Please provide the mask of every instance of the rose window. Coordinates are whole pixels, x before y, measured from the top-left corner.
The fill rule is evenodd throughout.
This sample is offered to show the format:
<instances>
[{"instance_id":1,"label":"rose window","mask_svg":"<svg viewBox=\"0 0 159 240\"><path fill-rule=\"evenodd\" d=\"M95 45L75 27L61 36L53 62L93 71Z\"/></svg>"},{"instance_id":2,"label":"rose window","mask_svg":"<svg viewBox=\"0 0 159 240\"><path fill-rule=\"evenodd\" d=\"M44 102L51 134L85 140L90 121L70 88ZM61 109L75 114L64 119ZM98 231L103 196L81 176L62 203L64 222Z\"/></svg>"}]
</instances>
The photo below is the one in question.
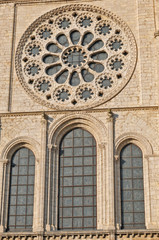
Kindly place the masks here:
<instances>
[{"instance_id":1,"label":"rose window","mask_svg":"<svg viewBox=\"0 0 159 240\"><path fill-rule=\"evenodd\" d=\"M52 108L67 109L82 109L99 105L107 101L118 93L126 84L129 80L134 70L136 59L136 47L134 38L128 26L121 20L111 13L99 8L87 5L69 5L51 11L42 16L33 23L26 31L22 37L18 46L16 56L16 69L19 80L30 95L40 103Z\"/></svg>"}]
</instances>

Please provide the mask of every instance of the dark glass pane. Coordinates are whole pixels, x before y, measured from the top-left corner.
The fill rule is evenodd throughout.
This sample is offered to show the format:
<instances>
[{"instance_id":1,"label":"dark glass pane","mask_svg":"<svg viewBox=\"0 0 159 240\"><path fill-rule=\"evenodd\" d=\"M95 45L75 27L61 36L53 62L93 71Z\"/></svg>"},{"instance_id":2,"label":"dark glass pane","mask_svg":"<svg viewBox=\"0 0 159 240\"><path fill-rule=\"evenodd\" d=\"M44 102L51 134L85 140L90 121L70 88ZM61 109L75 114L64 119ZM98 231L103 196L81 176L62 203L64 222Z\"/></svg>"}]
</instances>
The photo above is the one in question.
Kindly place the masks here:
<instances>
[{"instance_id":1,"label":"dark glass pane","mask_svg":"<svg viewBox=\"0 0 159 240\"><path fill-rule=\"evenodd\" d=\"M121 178L124 178L122 179L127 178L132 178L132 169L126 169L128 168L121 170Z\"/></svg>"},{"instance_id":2,"label":"dark glass pane","mask_svg":"<svg viewBox=\"0 0 159 240\"><path fill-rule=\"evenodd\" d=\"M71 168L67 167L69 168L64 168L63 173L64 176L72 176L72 168L70 167Z\"/></svg>"},{"instance_id":3,"label":"dark glass pane","mask_svg":"<svg viewBox=\"0 0 159 240\"><path fill-rule=\"evenodd\" d=\"M81 138L75 138L74 141L74 145L75 147L80 146L84 145L83 144L83 139Z\"/></svg>"},{"instance_id":4,"label":"dark glass pane","mask_svg":"<svg viewBox=\"0 0 159 240\"><path fill-rule=\"evenodd\" d=\"M89 51L94 51L98 50L104 46L104 45L103 41L99 40L98 40L92 44L89 48Z\"/></svg>"},{"instance_id":5,"label":"dark glass pane","mask_svg":"<svg viewBox=\"0 0 159 240\"><path fill-rule=\"evenodd\" d=\"M60 147L60 156L59 160L60 164L60 177L59 200L59 229L95 229L96 227L96 150L96 144L95 140L91 134L80 128L78 128L71 131L65 135L61 142Z\"/></svg>"},{"instance_id":6,"label":"dark glass pane","mask_svg":"<svg viewBox=\"0 0 159 240\"><path fill-rule=\"evenodd\" d=\"M135 223L141 223L139 224L144 223L145 219L145 217L144 213L135 213L134 215L134 219Z\"/></svg>"},{"instance_id":7,"label":"dark glass pane","mask_svg":"<svg viewBox=\"0 0 159 240\"><path fill-rule=\"evenodd\" d=\"M133 212L133 202L123 202L122 206L123 210L123 212Z\"/></svg>"},{"instance_id":8,"label":"dark glass pane","mask_svg":"<svg viewBox=\"0 0 159 240\"><path fill-rule=\"evenodd\" d=\"M82 216L82 207L74 207L73 210L73 216L77 217L78 216Z\"/></svg>"},{"instance_id":9,"label":"dark glass pane","mask_svg":"<svg viewBox=\"0 0 159 240\"><path fill-rule=\"evenodd\" d=\"M86 156L89 155L93 155L93 151L92 147L85 147L84 152L85 157Z\"/></svg>"},{"instance_id":10,"label":"dark glass pane","mask_svg":"<svg viewBox=\"0 0 159 240\"><path fill-rule=\"evenodd\" d=\"M83 133L83 130L79 128L77 129L75 129L73 133L74 133L74 137L76 138L77 137L82 137Z\"/></svg>"},{"instance_id":11,"label":"dark glass pane","mask_svg":"<svg viewBox=\"0 0 159 240\"><path fill-rule=\"evenodd\" d=\"M142 201L140 202L134 202L134 212L144 212L144 206Z\"/></svg>"},{"instance_id":12,"label":"dark glass pane","mask_svg":"<svg viewBox=\"0 0 159 240\"><path fill-rule=\"evenodd\" d=\"M102 72L104 70L104 66L103 65L99 63L93 62L94 63L89 63L89 67L94 71L98 73Z\"/></svg>"},{"instance_id":13,"label":"dark glass pane","mask_svg":"<svg viewBox=\"0 0 159 240\"><path fill-rule=\"evenodd\" d=\"M73 72L73 73L70 79L70 85L72 86L76 86L80 84L80 80L79 76L77 72ZM78 62L78 58L77 56L77 60ZM74 61L75 61L75 60L74 59Z\"/></svg>"},{"instance_id":14,"label":"dark glass pane","mask_svg":"<svg viewBox=\"0 0 159 240\"><path fill-rule=\"evenodd\" d=\"M84 226L87 226L87 228L90 228L88 227L93 228L93 218L84 218Z\"/></svg>"},{"instance_id":15,"label":"dark glass pane","mask_svg":"<svg viewBox=\"0 0 159 240\"><path fill-rule=\"evenodd\" d=\"M78 228L82 228L82 218L74 218L73 221L73 227L74 229Z\"/></svg>"},{"instance_id":16,"label":"dark glass pane","mask_svg":"<svg viewBox=\"0 0 159 240\"><path fill-rule=\"evenodd\" d=\"M72 186L72 177L66 177L62 180L64 181L64 186Z\"/></svg>"},{"instance_id":17,"label":"dark glass pane","mask_svg":"<svg viewBox=\"0 0 159 240\"><path fill-rule=\"evenodd\" d=\"M80 32L76 30L76 31L71 32L70 36L71 38L71 40L73 44L77 44L79 42L80 36Z\"/></svg>"},{"instance_id":18,"label":"dark glass pane","mask_svg":"<svg viewBox=\"0 0 159 240\"><path fill-rule=\"evenodd\" d=\"M133 223L133 213L124 213L123 216L123 222L126 223Z\"/></svg>"},{"instance_id":19,"label":"dark glass pane","mask_svg":"<svg viewBox=\"0 0 159 240\"><path fill-rule=\"evenodd\" d=\"M134 157L138 157L142 158L142 153L140 149L140 148L133 144L132 145L132 156Z\"/></svg>"},{"instance_id":20,"label":"dark glass pane","mask_svg":"<svg viewBox=\"0 0 159 240\"><path fill-rule=\"evenodd\" d=\"M84 197L84 202L85 206L89 205L93 205L93 198L91 197Z\"/></svg>"},{"instance_id":21,"label":"dark glass pane","mask_svg":"<svg viewBox=\"0 0 159 240\"><path fill-rule=\"evenodd\" d=\"M72 166L72 158L68 157L70 158L64 158L64 166Z\"/></svg>"},{"instance_id":22,"label":"dark glass pane","mask_svg":"<svg viewBox=\"0 0 159 240\"><path fill-rule=\"evenodd\" d=\"M73 199L73 205L76 206L82 206L83 205L82 200L83 202L83 197L77 197Z\"/></svg>"},{"instance_id":23,"label":"dark glass pane","mask_svg":"<svg viewBox=\"0 0 159 240\"><path fill-rule=\"evenodd\" d=\"M131 167L131 158L127 158L122 156L121 158L121 162L122 168L127 168Z\"/></svg>"},{"instance_id":24,"label":"dark glass pane","mask_svg":"<svg viewBox=\"0 0 159 240\"><path fill-rule=\"evenodd\" d=\"M70 197L66 197L68 198L63 198L63 206L66 207L68 206L72 206L72 198Z\"/></svg>"},{"instance_id":25,"label":"dark glass pane","mask_svg":"<svg viewBox=\"0 0 159 240\"><path fill-rule=\"evenodd\" d=\"M93 158L91 157L85 157L84 159L85 165L93 165Z\"/></svg>"},{"instance_id":26,"label":"dark glass pane","mask_svg":"<svg viewBox=\"0 0 159 240\"><path fill-rule=\"evenodd\" d=\"M73 190L73 195L76 196L81 196L83 193L83 187L74 187Z\"/></svg>"},{"instance_id":27,"label":"dark glass pane","mask_svg":"<svg viewBox=\"0 0 159 240\"><path fill-rule=\"evenodd\" d=\"M136 178L143 178L143 172L142 168L136 168L134 169L133 170L133 177Z\"/></svg>"},{"instance_id":28,"label":"dark glass pane","mask_svg":"<svg viewBox=\"0 0 159 240\"><path fill-rule=\"evenodd\" d=\"M50 67L49 66L46 70L46 74L50 76L54 75L55 74L60 70L62 66L60 64L58 65L54 65Z\"/></svg>"},{"instance_id":29,"label":"dark glass pane","mask_svg":"<svg viewBox=\"0 0 159 240\"><path fill-rule=\"evenodd\" d=\"M130 179L125 179L127 180L122 180L122 186L121 184L122 189L132 189L132 180Z\"/></svg>"},{"instance_id":30,"label":"dark glass pane","mask_svg":"<svg viewBox=\"0 0 159 240\"><path fill-rule=\"evenodd\" d=\"M86 196L89 195L87 196L92 195L93 195L93 188L89 186L90 187L84 187L84 195Z\"/></svg>"},{"instance_id":31,"label":"dark glass pane","mask_svg":"<svg viewBox=\"0 0 159 240\"><path fill-rule=\"evenodd\" d=\"M74 165L78 166L81 165L82 165L83 161L82 162L82 157L74 157Z\"/></svg>"},{"instance_id":32,"label":"dark glass pane","mask_svg":"<svg viewBox=\"0 0 159 240\"><path fill-rule=\"evenodd\" d=\"M83 181L82 182L83 178L81 177L74 177L74 186L81 185L82 185Z\"/></svg>"},{"instance_id":33,"label":"dark glass pane","mask_svg":"<svg viewBox=\"0 0 159 240\"><path fill-rule=\"evenodd\" d=\"M143 179L137 179L133 180L133 185L134 189L143 189Z\"/></svg>"},{"instance_id":34,"label":"dark glass pane","mask_svg":"<svg viewBox=\"0 0 159 240\"><path fill-rule=\"evenodd\" d=\"M63 218L63 228L71 228L72 226L72 218Z\"/></svg>"},{"instance_id":35,"label":"dark glass pane","mask_svg":"<svg viewBox=\"0 0 159 240\"><path fill-rule=\"evenodd\" d=\"M121 156L122 158L125 157L130 157L131 155L130 156L131 152L131 144L128 145L123 148L121 152Z\"/></svg>"},{"instance_id":36,"label":"dark glass pane","mask_svg":"<svg viewBox=\"0 0 159 240\"><path fill-rule=\"evenodd\" d=\"M75 176L80 175L84 174L83 173L83 168L81 167L74 167L74 174Z\"/></svg>"},{"instance_id":37,"label":"dark glass pane","mask_svg":"<svg viewBox=\"0 0 159 240\"><path fill-rule=\"evenodd\" d=\"M143 190L134 190L133 195L134 193L134 200L137 200L135 201L139 200L143 200L144 202L144 194Z\"/></svg>"},{"instance_id":38,"label":"dark glass pane","mask_svg":"<svg viewBox=\"0 0 159 240\"><path fill-rule=\"evenodd\" d=\"M66 70L64 71L57 76L55 80L56 80L57 83L61 84L65 83L66 79L67 81L68 74L68 70Z\"/></svg>"},{"instance_id":39,"label":"dark glass pane","mask_svg":"<svg viewBox=\"0 0 159 240\"><path fill-rule=\"evenodd\" d=\"M145 228L145 224L144 203L144 197L143 180L142 153L140 149L136 145L132 144L128 144L122 149L120 157L120 164L121 186L121 199L122 221L122 228L129 229L134 229Z\"/></svg>"},{"instance_id":40,"label":"dark glass pane","mask_svg":"<svg viewBox=\"0 0 159 240\"><path fill-rule=\"evenodd\" d=\"M74 149L70 148L65 148L64 152L64 156L72 156L72 150Z\"/></svg>"},{"instance_id":41,"label":"dark glass pane","mask_svg":"<svg viewBox=\"0 0 159 240\"><path fill-rule=\"evenodd\" d=\"M63 217L72 217L72 208L64 208L62 209L63 211Z\"/></svg>"},{"instance_id":42,"label":"dark glass pane","mask_svg":"<svg viewBox=\"0 0 159 240\"><path fill-rule=\"evenodd\" d=\"M27 166L20 166L19 169L19 175L27 175Z\"/></svg>"},{"instance_id":43,"label":"dark glass pane","mask_svg":"<svg viewBox=\"0 0 159 240\"><path fill-rule=\"evenodd\" d=\"M142 167L143 166L142 159L143 158L133 158L132 163L133 163L133 167Z\"/></svg>"},{"instance_id":44,"label":"dark glass pane","mask_svg":"<svg viewBox=\"0 0 159 240\"><path fill-rule=\"evenodd\" d=\"M83 154L83 148L82 147L80 148L74 148L74 156L82 156Z\"/></svg>"},{"instance_id":45,"label":"dark glass pane","mask_svg":"<svg viewBox=\"0 0 159 240\"><path fill-rule=\"evenodd\" d=\"M60 34L57 38L57 41L63 46L67 47L69 44L67 38L64 34Z\"/></svg>"},{"instance_id":46,"label":"dark glass pane","mask_svg":"<svg viewBox=\"0 0 159 240\"><path fill-rule=\"evenodd\" d=\"M81 71L82 75L82 76L85 82L89 82L93 81L94 77L94 75L87 70L85 69L84 69Z\"/></svg>"},{"instance_id":47,"label":"dark glass pane","mask_svg":"<svg viewBox=\"0 0 159 240\"><path fill-rule=\"evenodd\" d=\"M33 213L34 191L34 186L35 164L35 159L34 155L31 150L30 150L26 148L22 148L18 150L17 150L13 156L11 162L10 184L9 199L8 223L8 227L7 229L8 231L13 230L11 231L18 229L16 230L23 231L30 230L32 229L33 217Z\"/></svg>"},{"instance_id":48,"label":"dark glass pane","mask_svg":"<svg viewBox=\"0 0 159 240\"><path fill-rule=\"evenodd\" d=\"M47 64L54 63L58 61L59 59L59 57L52 55L49 54L43 57L43 62Z\"/></svg>"},{"instance_id":49,"label":"dark glass pane","mask_svg":"<svg viewBox=\"0 0 159 240\"><path fill-rule=\"evenodd\" d=\"M93 40L94 36L91 32L86 32L88 33L85 33L83 37L82 44L83 46L87 45Z\"/></svg>"},{"instance_id":50,"label":"dark glass pane","mask_svg":"<svg viewBox=\"0 0 159 240\"><path fill-rule=\"evenodd\" d=\"M100 52L92 54L91 58L95 60L100 60L98 61L102 60L105 60L108 56L109 55L105 52Z\"/></svg>"},{"instance_id":51,"label":"dark glass pane","mask_svg":"<svg viewBox=\"0 0 159 240\"><path fill-rule=\"evenodd\" d=\"M93 216L93 207L84 207L84 216Z\"/></svg>"},{"instance_id":52,"label":"dark glass pane","mask_svg":"<svg viewBox=\"0 0 159 240\"><path fill-rule=\"evenodd\" d=\"M92 138L84 138L84 145L87 146L92 146Z\"/></svg>"},{"instance_id":53,"label":"dark glass pane","mask_svg":"<svg viewBox=\"0 0 159 240\"><path fill-rule=\"evenodd\" d=\"M90 165L89 167L85 167L84 170L84 175L92 175L93 171L93 169Z\"/></svg>"},{"instance_id":54,"label":"dark glass pane","mask_svg":"<svg viewBox=\"0 0 159 240\"><path fill-rule=\"evenodd\" d=\"M64 187L66 188L62 188L63 192L63 196L71 196L72 194L72 187Z\"/></svg>"}]
</instances>

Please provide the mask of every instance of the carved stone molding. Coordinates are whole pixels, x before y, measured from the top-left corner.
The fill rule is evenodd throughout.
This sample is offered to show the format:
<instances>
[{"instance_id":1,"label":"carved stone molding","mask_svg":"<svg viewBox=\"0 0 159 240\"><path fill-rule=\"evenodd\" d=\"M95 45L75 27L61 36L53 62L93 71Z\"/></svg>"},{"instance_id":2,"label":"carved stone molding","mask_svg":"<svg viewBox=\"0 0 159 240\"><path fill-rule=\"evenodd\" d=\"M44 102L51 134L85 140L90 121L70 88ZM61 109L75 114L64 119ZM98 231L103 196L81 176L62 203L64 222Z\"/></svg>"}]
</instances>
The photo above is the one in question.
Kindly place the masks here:
<instances>
[{"instance_id":1,"label":"carved stone molding","mask_svg":"<svg viewBox=\"0 0 159 240\"><path fill-rule=\"evenodd\" d=\"M0 165L1 163L4 164L8 164L9 160L7 159L0 159Z\"/></svg>"},{"instance_id":2,"label":"carved stone molding","mask_svg":"<svg viewBox=\"0 0 159 240\"><path fill-rule=\"evenodd\" d=\"M155 38L159 37L159 30L155 32L154 35Z\"/></svg>"},{"instance_id":3,"label":"carved stone molding","mask_svg":"<svg viewBox=\"0 0 159 240\"><path fill-rule=\"evenodd\" d=\"M106 149L107 142L102 142L99 144L98 145L99 148L104 150L105 149Z\"/></svg>"},{"instance_id":4,"label":"carved stone molding","mask_svg":"<svg viewBox=\"0 0 159 240\"><path fill-rule=\"evenodd\" d=\"M119 160L119 155L114 155L114 158L116 162Z\"/></svg>"}]
</instances>

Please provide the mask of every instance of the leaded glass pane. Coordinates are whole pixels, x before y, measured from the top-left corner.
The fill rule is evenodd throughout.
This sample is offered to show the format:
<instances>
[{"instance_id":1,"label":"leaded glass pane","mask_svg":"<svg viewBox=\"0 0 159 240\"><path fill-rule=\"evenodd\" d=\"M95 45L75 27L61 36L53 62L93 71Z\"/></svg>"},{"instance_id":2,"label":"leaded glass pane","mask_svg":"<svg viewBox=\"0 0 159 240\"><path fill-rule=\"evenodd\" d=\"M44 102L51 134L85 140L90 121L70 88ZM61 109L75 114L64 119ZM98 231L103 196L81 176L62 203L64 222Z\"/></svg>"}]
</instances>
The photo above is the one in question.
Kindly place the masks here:
<instances>
[{"instance_id":1,"label":"leaded glass pane","mask_svg":"<svg viewBox=\"0 0 159 240\"><path fill-rule=\"evenodd\" d=\"M82 165L83 161L83 158L81 157L75 157L74 155L74 165L78 166Z\"/></svg>"},{"instance_id":2,"label":"leaded glass pane","mask_svg":"<svg viewBox=\"0 0 159 240\"><path fill-rule=\"evenodd\" d=\"M65 230L74 229L96 229L96 144L95 140L92 135L88 132L80 128L78 128L71 131L65 135L61 142L60 147L60 177L59 200L59 229L67 229Z\"/></svg>"},{"instance_id":3,"label":"leaded glass pane","mask_svg":"<svg viewBox=\"0 0 159 240\"><path fill-rule=\"evenodd\" d=\"M83 226L82 222L82 218L73 218L73 228L76 228L74 229L78 228L82 228L82 224Z\"/></svg>"},{"instance_id":4,"label":"leaded glass pane","mask_svg":"<svg viewBox=\"0 0 159 240\"><path fill-rule=\"evenodd\" d=\"M63 206L66 206L64 207L68 206L72 206L72 198L70 197L66 197L68 198L64 198L63 201Z\"/></svg>"},{"instance_id":5,"label":"leaded glass pane","mask_svg":"<svg viewBox=\"0 0 159 240\"><path fill-rule=\"evenodd\" d=\"M77 217L78 216L82 216L82 207L74 207L73 210L73 216Z\"/></svg>"},{"instance_id":6,"label":"leaded glass pane","mask_svg":"<svg viewBox=\"0 0 159 240\"><path fill-rule=\"evenodd\" d=\"M120 159L120 164L121 186L121 199L122 221L122 228L127 229L134 229L145 228L145 224L144 203L144 199L143 178L143 166L142 153L140 149L136 145L132 144L128 144L122 149Z\"/></svg>"},{"instance_id":7,"label":"leaded glass pane","mask_svg":"<svg viewBox=\"0 0 159 240\"><path fill-rule=\"evenodd\" d=\"M82 179L83 181L82 177L78 177L74 176L74 186L81 185L82 185Z\"/></svg>"},{"instance_id":8,"label":"leaded glass pane","mask_svg":"<svg viewBox=\"0 0 159 240\"><path fill-rule=\"evenodd\" d=\"M11 162L10 184L9 199L8 223L8 231L12 231L16 230L21 231L28 231L32 230L33 216L33 212L34 190L34 186L35 164L35 159L34 155L31 150L30 150L26 148L22 148L18 150L17 150L13 156Z\"/></svg>"},{"instance_id":9,"label":"leaded glass pane","mask_svg":"<svg viewBox=\"0 0 159 240\"><path fill-rule=\"evenodd\" d=\"M63 195L65 196L69 196L72 195L72 187L66 187L63 189L61 187L61 195L63 190Z\"/></svg>"},{"instance_id":10,"label":"leaded glass pane","mask_svg":"<svg viewBox=\"0 0 159 240\"><path fill-rule=\"evenodd\" d=\"M73 190L73 195L76 196L81 196L83 191L83 187L74 187Z\"/></svg>"},{"instance_id":11,"label":"leaded glass pane","mask_svg":"<svg viewBox=\"0 0 159 240\"><path fill-rule=\"evenodd\" d=\"M66 228L71 228L72 226L72 218L63 218L63 227Z\"/></svg>"},{"instance_id":12,"label":"leaded glass pane","mask_svg":"<svg viewBox=\"0 0 159 240\"><path fill-rule=\"evenodd\" d=\"M74 167L74 173L75 177L77 175L82 175L83 173L83 168L81 167Z\"/></svg>"}]
</instances>

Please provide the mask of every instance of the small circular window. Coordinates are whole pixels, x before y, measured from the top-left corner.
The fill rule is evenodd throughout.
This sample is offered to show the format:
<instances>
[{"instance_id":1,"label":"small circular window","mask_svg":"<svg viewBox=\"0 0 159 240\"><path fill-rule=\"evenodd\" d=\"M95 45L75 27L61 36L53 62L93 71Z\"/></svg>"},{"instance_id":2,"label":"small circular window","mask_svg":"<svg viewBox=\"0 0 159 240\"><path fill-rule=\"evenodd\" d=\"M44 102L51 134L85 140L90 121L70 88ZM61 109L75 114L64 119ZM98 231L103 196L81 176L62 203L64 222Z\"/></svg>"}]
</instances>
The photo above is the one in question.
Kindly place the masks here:
<instances>
[{"instance_id":1,"label":"small circular window","mask_svg":"<svg viewBox=\"0 0 159 240\"><path fill-rule=\"evenodd\" d=\"M133 72L136 61L136 47L134 38L129 28L123 21L116 17L111 13L102 9L93 6L85 5L69 5L51 11L42 16L33 23L26 31L22 37L18 46L16 56L16 70L20 81L26 90L37 101L49 107L61 109L82 109L99 105L107 101L116 95L126 84L129 80Z\"/></svg>"}]
</instances>

